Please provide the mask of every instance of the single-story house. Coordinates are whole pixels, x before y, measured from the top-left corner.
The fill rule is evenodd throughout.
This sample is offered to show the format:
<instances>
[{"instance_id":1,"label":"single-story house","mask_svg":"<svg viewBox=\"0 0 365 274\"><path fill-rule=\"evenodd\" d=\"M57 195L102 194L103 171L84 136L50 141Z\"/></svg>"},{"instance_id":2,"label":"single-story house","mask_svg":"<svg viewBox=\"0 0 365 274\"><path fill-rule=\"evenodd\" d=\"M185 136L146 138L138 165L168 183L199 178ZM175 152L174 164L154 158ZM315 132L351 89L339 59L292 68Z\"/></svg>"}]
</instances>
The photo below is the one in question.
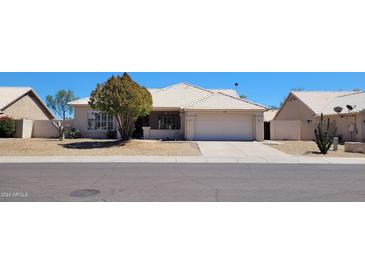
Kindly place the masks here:
<instances>
[{"instance_id":1,"label":"single-story house","mask_svg":"<svg viewBox=\"0 0 365 274\"><path fill-rule=\"evenodd\" d=\"M148 89L152 96L153 102L153 108L151 114L140 121L136 123L136 132L141 132L142 137L146 139L196 140L255 140L262 141L264 138L264 130L263 113L267 107L240 98L235 90L207 89L186 83L180 83L160 89ZM74 117L73 126L81 131L81 134L86 137L99 138L105 138L107 132L116 129L116 124L112 116L92 110L89 104L89 97L70 102L70 105L74 107Z\"/></svg>"},{"instance_id":2,"label":"single-story house","mask_svg":"<svg viewBox=\"0 0 365 274\"><path fill-rule=\"evenodd\" d=\"M31 87L0 87L0 117L8 116L15 120L16 120L16 137L22 138L41 137L58 137L58 131L51 121L55 118L51 112L41 99Z\"/></svg>"},{"instance_id":3,"label":"single-story house","mask_svg":"<svg viewBox=\"0 0 365 274\"><path fill-rule=\"evenodd\" d=\"M271 139L282 140L311 140L315 139L314 130L317 126L322 112L326 119L330 118L330 126L337 129L336 136L343 141L365 141L365 93L358 90L352 91L294 91L290 92L274 118L271 122Z\"/></svg>"}]
</instances>

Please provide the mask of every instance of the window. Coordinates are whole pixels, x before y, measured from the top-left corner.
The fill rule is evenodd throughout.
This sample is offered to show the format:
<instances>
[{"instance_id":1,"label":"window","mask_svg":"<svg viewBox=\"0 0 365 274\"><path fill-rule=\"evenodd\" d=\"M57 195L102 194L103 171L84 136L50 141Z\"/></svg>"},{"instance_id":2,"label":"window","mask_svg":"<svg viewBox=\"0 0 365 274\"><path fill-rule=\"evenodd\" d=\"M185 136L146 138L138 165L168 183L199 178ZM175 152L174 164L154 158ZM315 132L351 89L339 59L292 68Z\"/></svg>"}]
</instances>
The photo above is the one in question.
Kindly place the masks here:
<instances>
[{"instance_id":1,"label":"window","mask_svg":"<svg viewBox=\"0 0 365 274\"><path fill-rule=\"evenodd\" d=\"M109 114L105 113L95 112L96 111L91 111L89 112L88 113L88 130L113 130L114 126L113 125L113 116Z\"/></svg>"},{"instance_id":2,"label":"window","mask_svg":"<svg viewBox=\"0 0 365 274\"><path fill-rule=\"evenodd\" d=\"M178 121L179 117L177 116L160 116L158 119L158 128L161 129L179 129Z\"/></svg>"}]
</instances>

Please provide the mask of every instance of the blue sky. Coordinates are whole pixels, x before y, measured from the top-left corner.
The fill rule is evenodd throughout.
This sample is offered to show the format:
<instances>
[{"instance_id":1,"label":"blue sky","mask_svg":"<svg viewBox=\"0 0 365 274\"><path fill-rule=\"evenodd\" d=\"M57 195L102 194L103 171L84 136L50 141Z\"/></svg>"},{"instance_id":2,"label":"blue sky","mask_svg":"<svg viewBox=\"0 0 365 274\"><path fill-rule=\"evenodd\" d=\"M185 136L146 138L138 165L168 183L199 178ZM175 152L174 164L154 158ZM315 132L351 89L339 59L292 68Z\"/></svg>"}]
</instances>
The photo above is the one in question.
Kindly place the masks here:
<instances>
[{"instance_id":1,"label":"blue sky","mask_svg":"<svg viewBox=\"0 0 365 274\"><path fill-rule=\"evenodd\" d=\"M218 73L149 73L141 73L130 73L133 79L143 86L154 88L163 87L180 82L186 82L207 88L234 88L234 83L239 82L238 92L245 95L251 100L266 105L278 105L292 88L298 88L314 90L318 89L323 90L342 90L358 88L365 90L365 73ZM32 86L43 99L49 94L53 94L61 89L72 89L78 97L84 97L89 96L90 92L95 88L96 84L104 81L113 74L120 74L120 72L100 73L56 73L47 72L43 73L0 73L0 86Z\"/></svg>"}]
</instances>

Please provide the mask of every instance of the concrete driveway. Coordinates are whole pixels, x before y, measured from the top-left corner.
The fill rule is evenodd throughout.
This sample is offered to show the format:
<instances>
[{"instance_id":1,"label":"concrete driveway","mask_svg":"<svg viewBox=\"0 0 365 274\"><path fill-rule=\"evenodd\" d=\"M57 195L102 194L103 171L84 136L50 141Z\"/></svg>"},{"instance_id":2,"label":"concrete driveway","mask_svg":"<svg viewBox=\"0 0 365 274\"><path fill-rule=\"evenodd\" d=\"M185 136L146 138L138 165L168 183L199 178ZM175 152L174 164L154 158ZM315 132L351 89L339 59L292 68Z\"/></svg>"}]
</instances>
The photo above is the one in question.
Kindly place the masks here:
<instances>
[{"instance_id":1,"label":"concrete driveway","mask_svg":"<svg viewBox=\"0 0 365 274\"><path fill-rule=\"evenodd\" d=\"M285 158L290 160L291 156L261 143L257 142L237 142L215 141L199 141L197 142L203 156L207 157L232 158L249 158L251 159L256 158L267 159L278 158L283 159Z\"/></svg>"}]
</instances>

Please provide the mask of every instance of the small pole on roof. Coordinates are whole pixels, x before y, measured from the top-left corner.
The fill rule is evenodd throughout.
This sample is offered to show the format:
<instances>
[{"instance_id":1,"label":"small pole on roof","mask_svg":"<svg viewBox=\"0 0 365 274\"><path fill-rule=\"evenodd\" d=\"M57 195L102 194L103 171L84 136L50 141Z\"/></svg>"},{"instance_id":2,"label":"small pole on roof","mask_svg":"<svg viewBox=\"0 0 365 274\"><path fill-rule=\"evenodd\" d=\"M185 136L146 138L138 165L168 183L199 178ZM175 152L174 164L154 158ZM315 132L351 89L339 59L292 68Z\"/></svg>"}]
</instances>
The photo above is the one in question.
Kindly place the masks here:
<instances>
[{"instance_id":1,"label":"small pole on roof","mask_svg":"<svg viewBox=\"0 0 365 274\"><path fill-rule=\"evenodd\" d=\"M239 96L239 98L244 99L247 97L244 95L239 95L238 90L239 83L235 82L234 86L235 86L236 91Z\"/></svg>"}]
</instances>

